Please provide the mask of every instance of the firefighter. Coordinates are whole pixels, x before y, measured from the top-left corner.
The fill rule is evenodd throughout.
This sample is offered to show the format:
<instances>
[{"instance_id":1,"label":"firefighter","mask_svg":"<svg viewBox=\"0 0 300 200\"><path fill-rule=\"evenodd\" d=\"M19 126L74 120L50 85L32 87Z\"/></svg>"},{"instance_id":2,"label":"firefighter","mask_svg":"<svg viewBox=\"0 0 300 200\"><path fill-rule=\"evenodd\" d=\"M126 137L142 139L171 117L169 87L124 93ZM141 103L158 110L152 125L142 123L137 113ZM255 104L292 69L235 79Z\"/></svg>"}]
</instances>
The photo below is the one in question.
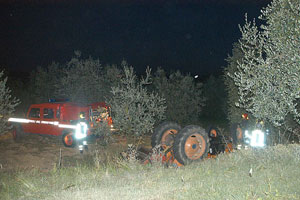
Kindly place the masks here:
<instances>
[{"instance_id":1,"label":"firefighter","mask_svg":"<svg viewBox=\"0 0 300 200\"><path fill-rule=\"evenodd\" d=\"M75 121L76 124L75 137L78 143L80 152L82 153L83 151L83 149L88 149L87 144L87 138L88 124L89 124L85 117L85 112L80 112L79 115L79 119Z\"/></svg>"},{"instance_id":2,"label":"firefighter","mask_svg":"<svg viewBox=\"0 0 300 200\"><path fill-rule=\"evenodd\" d=\"M241 123L237 124L234 124L231 128L231 132L233 141L233 145L235 149L241 149L244 144L244 131L248 129L248 127L249 119L248 114L245 113L241 115L242 119Z\"/></svg>"}]
</instances>

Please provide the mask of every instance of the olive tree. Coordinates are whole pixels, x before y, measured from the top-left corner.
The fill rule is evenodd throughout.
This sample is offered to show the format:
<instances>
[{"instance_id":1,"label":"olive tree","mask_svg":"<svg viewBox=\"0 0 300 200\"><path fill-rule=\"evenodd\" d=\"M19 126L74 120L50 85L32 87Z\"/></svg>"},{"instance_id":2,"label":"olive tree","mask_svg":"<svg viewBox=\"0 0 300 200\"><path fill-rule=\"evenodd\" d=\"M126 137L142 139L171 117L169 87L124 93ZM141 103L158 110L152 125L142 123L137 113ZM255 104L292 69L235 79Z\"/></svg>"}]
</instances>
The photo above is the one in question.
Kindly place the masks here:
<instances>
[{"instance_id":1,"label":"olive tree","mask_svg":"<svg viewBox=\"0 0 300 200\"><path fill-rule=\"evenodd\" d=\"M242 119L241 115L247 111L242 107L239 107L236 105L239 101L239 96L238 91L239 93L238 87L235 83L233 79L229 76L227 75L232 75L237 71L238 67L238 62L242 61L243 55L243 54L239 43L234 43L231 56L230 54L226 60L228 64L224 71L225 76L224 77L224 83L226 87L227 95L227 118L231 124L240 123Z\"/></svg>"},{"instance_id":2,"label":"olive tree","mask_svg":"<svg viewBox=\"0 0 300 200\"><path fill-rule=\"evenodd\" d=\"M63 77L63 66L57 63L54 62L47 66L48 67L43 67L39 66L36 70L32 71L30 75L30 84L28 89L29 90L32 97L32 101L29 103L40 103L48 101L48 99L57 97L57 92L60 87L61 78Z\"/></svg>"},{"instance_id":3,"label":"olive tree","mask_svg":"<svg viewBox=\"0 0 300 200\"><path fill-rule=\"evenodd\" d=\"M8 118L11 117L11 116L14 111L16 106L20 103L19 100L14 97L11 96L11 91L7 86L7 77L4 77L4 73L2 70L0 73L0 135L3 134L10 128L8 124Z\"/></svg>"},{"instance_id":4,"label":"olive tree","mask_svg":"<svg viewBox=\"0 0 300 200\"><path fill-rule=\"evenodd\" d=\"M147 89L147 85L151 84L150 68L147 68L145 78L138 79L134 71L133 67L129 67L126 62L122 63L123 70L122 77L120 77L120 84L117 86L113 86L111 91L113 96L108 100L108 104L112 107L114 123L115 128L119 129L121 133L130 134L137 136L144 134L151 133L153 130L155 122L163 119L165 110L165 99L159 96L157 93L151 92Z\"/></svg>"},{"instance_id":5,"label":"olive tree","mask_svg":"<svg viewBox=\"0 0 300 200\"><path fill-rule=\"evenodd\" d=\"M63 97L68 98L72 101L82 103L89 103L99 101L104 101L103 88L103 69L101 65L99 60L94 59L90 57L87 59L80 59L80 52L77 52L76 56L71 59L65 66L63 70L63 75L60 80L60 84L57 91L58 95Z\"/></svg>"},{"instance_id":6,"label":"olive tree","mask_svg":"<svg viewBox=\"0 0 300 200\"><path fill-rule=\"evenodd\" d=\"M204 105L204 101L202 83L197 83L194 77L188 74L186 76L179 71L173 72L168 76L164 70L158 67L153 81L155 89L158 93L166 99L167 110L166 111L166 116L167 120L174 121L183 125L199 122L199 116L201 112Z\"/></svg>"},{"instance_id":7,"label":"olive tree","mask_svg":"<svg viewBox=\"0 0 300 200\"><path fill-rule=\"evenodd\" d=\"M265 24L258 28L255 21L251 22L247 21L244 26L240 28L242 35L239 42L243 56L241 60L239 60L236 72L229 74L233 79L235 84L238 88L239 101L237 102L237 106L244 108L258 119L266 120L275 126L279 127L285 122L286 118L289 114L293 116L294 120L299 123L299 113L297 109L297 101L300 96L300 27L300 5L299 0L274 0L272 3L262 10L259 19L263 20Z\"/></svg>"},{"instance_id":8,"label":"olive tree","mask_svg":"<svg viewBox=\"0 0 300 200\"><path fill-rule=\"evenodd\" d=\"M226 102L227 96L224 83L223 76L218 76L210 75L208 79L203 83L203 96L205 97L206 101L205 105L201 114L201 119L208 121L207 122L214 123L218 122L219 123L223 122L225 123L227 122L226 117Z\"/></svg>"}]
</instances>

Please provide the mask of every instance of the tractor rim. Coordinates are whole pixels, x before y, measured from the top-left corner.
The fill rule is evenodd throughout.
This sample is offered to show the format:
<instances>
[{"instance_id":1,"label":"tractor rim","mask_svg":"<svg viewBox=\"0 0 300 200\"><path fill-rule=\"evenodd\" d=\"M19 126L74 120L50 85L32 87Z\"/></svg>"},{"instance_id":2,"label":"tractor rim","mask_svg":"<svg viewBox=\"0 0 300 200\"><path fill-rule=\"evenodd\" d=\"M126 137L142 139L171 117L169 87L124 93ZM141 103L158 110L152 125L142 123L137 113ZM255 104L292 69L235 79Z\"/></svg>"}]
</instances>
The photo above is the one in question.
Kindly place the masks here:
<instances>
[{"instance_id":1,"label":"tractor rim","mask_svg":"<svg viewBox=\"0 0 300 200\"><path fill-rule=\"evenodd\" d=\"M174 137L177 133L178 131L174 129L170 129L166 131L165 131L163 135L162 134L161 145L163 149L167 149L167 148L172 146L174 142Z\"/></svg>"},{"instance_id":2,"label":"tractor rim","mask_svg":"<svg viewBox=\"0 0 300 200\"><path fill-rule=\"evenodd\" d=\"M206 148L206 144L204 139L202 135L198 133L195 133L187 138L184 148L185 148L185 152L187 157L192 160L196 160L200 158L204 153Z\"/></svg>"},{"instance_id":3,"label":"tractor rim","mask_svg":"<svg viewBox=\"0 0 300 200\"><path fill-rule=\"evenodd\" d=\"M64 141L66 145L71 146L73 143L73 139L71 134L68 134L64 137Z\"/></svg>"}]
</instances>

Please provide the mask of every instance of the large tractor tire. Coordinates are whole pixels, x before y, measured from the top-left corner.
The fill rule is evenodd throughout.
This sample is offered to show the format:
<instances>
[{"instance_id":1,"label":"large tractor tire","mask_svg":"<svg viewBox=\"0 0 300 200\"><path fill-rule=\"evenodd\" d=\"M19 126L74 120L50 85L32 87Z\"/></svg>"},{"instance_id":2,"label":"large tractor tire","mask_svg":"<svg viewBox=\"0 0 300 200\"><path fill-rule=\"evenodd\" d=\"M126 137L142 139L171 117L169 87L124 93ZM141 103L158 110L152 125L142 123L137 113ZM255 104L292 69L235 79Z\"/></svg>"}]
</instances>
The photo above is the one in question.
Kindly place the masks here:
<instances>
[{"instance_id":1,"label":"large tractor tire","mask_svg":"<svg viewBox=\"0 0 300 200\"><path fill-rule=\"evenodd\" d=\"M178 162L184 165L188 164L192 162L199 161L206 157L209 149L209 141L207 132L202 128L199 126L194 125L190 125L180 130L175 140L174 146L173 147L175 158Z\"/></svg>"},{"instance_id":2,"label":"large tractor tire","mask_svg":"<svg viewBox=\"0 0 300 200\"><path fill-rule=\"evenodd\" d=\"M15 124L13 125L12 134L14 141L16 141L16 142L20 141L20 139L24 136L24 132L21 125L19 124Z\"/></svg>"},{"instance_id":3,"label":"large tractor tire","mask_svg":"<svg viewBox=\"0 0 300 200\"><path fill-rule=\"evenodd\" d=\"M151 139L151 143L152 147L156 147L156 146L160 145L164 150L172 147L175 140L175 138L177 134L181 128L181 126L174 122L163 122L163 123L156 127L153 134Z\"/></svg>"},{"instance_id":4,"label":"large tractor tire","mask_svg":"<svg viewBox=\"0 0 300 200\"><path fill-rule=\"evenodd\" d=\"M73 136L72 130L64 130L62 136L62 141L65 147L69 147L71 148L75 147L76 143L75 139L74 138L74 134Z\"/></svg>"}]
</instances>

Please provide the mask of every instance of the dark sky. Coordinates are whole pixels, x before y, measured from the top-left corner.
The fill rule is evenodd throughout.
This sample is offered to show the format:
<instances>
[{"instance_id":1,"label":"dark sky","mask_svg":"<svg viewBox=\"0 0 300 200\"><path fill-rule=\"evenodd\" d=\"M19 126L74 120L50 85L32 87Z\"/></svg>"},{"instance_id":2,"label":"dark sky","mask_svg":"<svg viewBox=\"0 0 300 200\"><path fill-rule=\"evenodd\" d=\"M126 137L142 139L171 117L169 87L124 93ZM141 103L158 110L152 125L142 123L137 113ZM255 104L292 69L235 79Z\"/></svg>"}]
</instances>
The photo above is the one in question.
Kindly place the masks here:
<instances>
[{"instance_id":1,"label":"dark sky","mask_svg":"<svg viewBox=\"0 0 300 200\"><path fill-rule=\"evenodd\" d=\"M38 66L46 66L53 61L64 63L74 55L74 50L80 50L84 57L90 56L100 59L101 63L118 64L124 59L139 71L143 71L147 65L154 68L160 66L166 69L177 69L195 74L206 74L216 72L227 64L224 60L231 51L233 42L237 41L240 36L238 24L244 24L244 16L247 11L249 19L256 18L260 13L260 9L266 6L269 1L259 0L223 0L165 1L161 0L119 1L57 1L53 0L37 1L2 1L0 3L0 66L10 70L29 71Z\"/></svg>"}]
</instances>

